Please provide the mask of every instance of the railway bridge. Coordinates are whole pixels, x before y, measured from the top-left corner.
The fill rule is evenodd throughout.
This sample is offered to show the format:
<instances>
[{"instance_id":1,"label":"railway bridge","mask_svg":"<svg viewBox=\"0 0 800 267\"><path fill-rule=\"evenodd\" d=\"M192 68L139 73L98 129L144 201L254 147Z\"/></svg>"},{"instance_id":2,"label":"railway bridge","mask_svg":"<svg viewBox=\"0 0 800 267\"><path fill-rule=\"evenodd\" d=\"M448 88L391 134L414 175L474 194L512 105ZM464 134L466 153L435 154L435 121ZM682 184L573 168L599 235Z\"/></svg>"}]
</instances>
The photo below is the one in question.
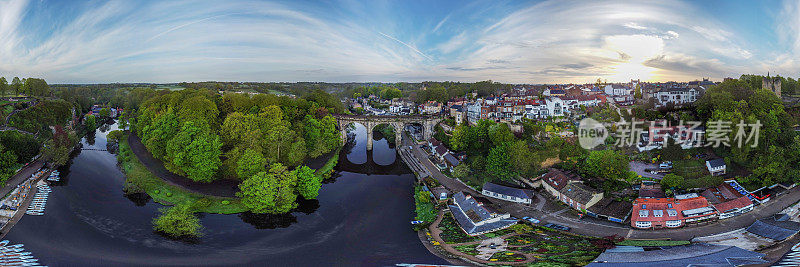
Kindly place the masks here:
<instances>
[{"instance_id":1,"label":"railway bridge","mask_svg":"<svg viewBox=\"0 0 800 267\"><path fill-rule=\"evenodd\" d=\"M407 115L403 116L381 115L360 115L332 114L337 121L337 125L342 137L342 142L346 142L347 126L352 123L359 123L365 126L367 133L367 150L372 150L373 139L372 139L374 127L383 124L391 125L394 129L397 143L401 143L402 137L402 132L406 125L411 124L418 124L422 126L423 130L423 138L426 140L431 137L435 126L445 118L443 116L433 115Z\"/></svg>"}]
</instances>

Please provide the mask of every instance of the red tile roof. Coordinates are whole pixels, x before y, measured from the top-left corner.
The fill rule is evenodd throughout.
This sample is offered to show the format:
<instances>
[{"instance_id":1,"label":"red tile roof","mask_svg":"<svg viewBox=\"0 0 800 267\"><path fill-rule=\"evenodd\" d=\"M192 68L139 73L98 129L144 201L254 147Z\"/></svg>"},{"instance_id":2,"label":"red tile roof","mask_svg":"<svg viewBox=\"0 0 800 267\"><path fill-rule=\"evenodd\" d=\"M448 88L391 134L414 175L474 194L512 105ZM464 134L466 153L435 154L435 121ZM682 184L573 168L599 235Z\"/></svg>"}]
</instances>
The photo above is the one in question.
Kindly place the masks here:
<instances>
[{"instance_id":1,"label":"red tile roof","mask_svg":"<svg viewBox=\"0 0 800 267\"><path fill-rule=\"evenodd\" d=\"M747 196L743 196L732 200L714 205L718 212L724 212L735 209L743 208L748 206L752 204L752 202Z\"/></svg>"}]
</instances>

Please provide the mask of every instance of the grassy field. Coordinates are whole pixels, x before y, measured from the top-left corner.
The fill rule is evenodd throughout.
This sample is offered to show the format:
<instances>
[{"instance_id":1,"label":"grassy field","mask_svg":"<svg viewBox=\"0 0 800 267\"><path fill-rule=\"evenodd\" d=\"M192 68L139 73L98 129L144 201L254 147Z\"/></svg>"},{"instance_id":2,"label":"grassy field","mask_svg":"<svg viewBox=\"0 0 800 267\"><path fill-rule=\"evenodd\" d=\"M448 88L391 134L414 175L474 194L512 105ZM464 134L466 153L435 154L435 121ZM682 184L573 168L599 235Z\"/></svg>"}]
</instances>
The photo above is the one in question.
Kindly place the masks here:
<instances>
[{"instance_id":1,"label":"grassy field","mask_svg":"<svg viewBox=\"0 0 800 267\"><path fill-rule=\"evenodd\" d=\"M169 184L153 174L141 163L131 151L127 142L127 137L121 137L119 146L118 161L126 175L126 183L134 185L142 190L152 197L155 202L165 205L188 204L193 212L199 212L223 214L231 214L244 212L248 210L241 202L238 198L229 198L209 196L191 192L182 188Z\"/></svg>"},{"instance_id":2,"label":"grassy field","mask_svg":"<svg viewBox=\"0 0 800 267\"><path fill-rule=\"evenodd\" d=\"M683 160L674 162L674 173L688 179L698 178L708 174L706 168L704 160L692 160Z\"/></svg>"}]
</instances>

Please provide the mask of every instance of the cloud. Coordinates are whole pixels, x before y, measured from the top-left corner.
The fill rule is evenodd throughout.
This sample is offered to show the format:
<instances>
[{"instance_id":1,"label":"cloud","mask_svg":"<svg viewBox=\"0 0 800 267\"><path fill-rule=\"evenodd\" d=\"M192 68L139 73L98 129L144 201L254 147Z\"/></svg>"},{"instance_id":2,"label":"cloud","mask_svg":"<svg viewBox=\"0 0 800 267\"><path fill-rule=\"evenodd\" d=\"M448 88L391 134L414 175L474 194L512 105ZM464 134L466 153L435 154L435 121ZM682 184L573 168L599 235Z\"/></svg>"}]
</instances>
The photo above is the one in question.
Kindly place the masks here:
<instances>
[{"instance_id":1,"label":"cloud","mask_svg":"<svg viewBox=\"0 0 800 267\"><path fill-rule=\"evenodd\" d=\"M777 6L774 24L766 21L762 25L775 25L775 35L752 41L753 29L731 26L729 21L696 3L676 0L622 3L614 1L573 2L552 0L534 3L462 6L455 16L452 8L441 10L398 2L336 2L332 4L296 2L273 2L238 0L199 5L192 1L114 2L90 3L60 10L43 3L20 0L0 1L0 76L41 76L53 82L163 82L221 80L270 81L351 81L488 80L525 83L587 82L602 78L617 82L637 77L654 80L676 80L710 76L718 79L743 73L777 71L784 75L799 73L800 63L800 3L788 0ZM399 9L419 16L397 15ZM430 18L441 18L433 27Z\"/></svg>"}]
</instances>

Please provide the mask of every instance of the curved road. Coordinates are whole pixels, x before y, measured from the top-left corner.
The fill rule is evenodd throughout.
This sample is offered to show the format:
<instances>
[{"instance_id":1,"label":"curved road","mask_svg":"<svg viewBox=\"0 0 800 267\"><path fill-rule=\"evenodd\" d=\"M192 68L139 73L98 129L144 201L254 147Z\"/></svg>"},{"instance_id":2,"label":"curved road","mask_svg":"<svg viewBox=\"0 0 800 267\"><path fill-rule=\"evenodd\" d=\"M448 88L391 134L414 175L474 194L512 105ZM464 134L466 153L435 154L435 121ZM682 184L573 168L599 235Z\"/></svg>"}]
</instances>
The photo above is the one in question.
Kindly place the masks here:
<instances>
[{"instance_id":1,"label":"curved road","mask_svg":"<svg viewBox=\"0 0 800 267\"><path fill-rule=\"evenodd\" d=\"M700 226L693 226L676 229L644 230L634 229L628 225L619 224L608 221L591 218L579 220L576 216L570 218L571 210L564 206L560 211L545 210L543 203L551 199L541 195L545 194L539 189L536 194L539 204L535 206L529 206L488 198L491 205L510 214L514 217L519 218L526 216L537 218L543 221L565 225L572 228L571 232L590 236L601 237L616 235L627 238L640 239L654 239L669 238L673 240L689 240L693 238L727 232L749 226L757 220L775 214L800 201L800 187L796 187L779 196L775 197L766 204L758 206L751 212L732 218ZM407 148L410 144L413 148L413 154L429 172L438 181L453 192L463 191L480 196L480 193L468 187L459 181L448 177L441 173L428 158L426 153L417 145L411 142L407 136L403 141L403 146Z\"/></svg>"}]
</instances>

